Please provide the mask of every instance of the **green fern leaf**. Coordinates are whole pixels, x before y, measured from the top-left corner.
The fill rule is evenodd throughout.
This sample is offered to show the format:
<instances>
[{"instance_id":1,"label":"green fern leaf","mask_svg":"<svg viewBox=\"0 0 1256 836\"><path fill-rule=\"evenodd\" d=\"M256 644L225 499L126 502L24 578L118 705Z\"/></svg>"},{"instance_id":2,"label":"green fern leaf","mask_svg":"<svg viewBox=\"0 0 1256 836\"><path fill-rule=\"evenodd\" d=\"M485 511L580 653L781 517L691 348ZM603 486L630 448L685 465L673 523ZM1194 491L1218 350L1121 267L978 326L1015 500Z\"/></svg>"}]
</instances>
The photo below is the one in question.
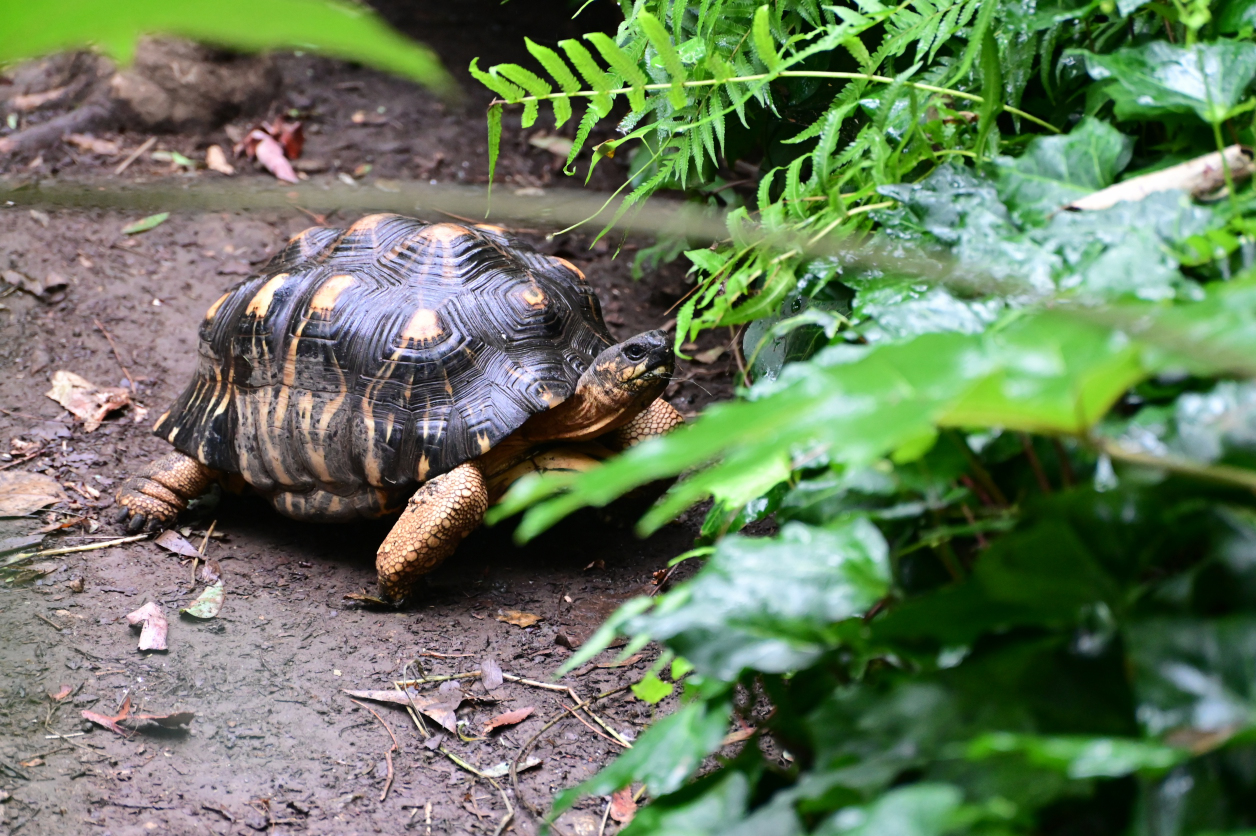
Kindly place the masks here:
<instances>
[{"instance_id":1,"label":"green fern leaf","mask_svg":"<svg viewBox=\"0 0 1256 836\"><path fill-rule=\"evenodd\" d=\"M770 196L772 186L776 173L780 168L773 168L766 173L761 179L758 185L756 198L758 206L761 212L766 209L771 203Z\"/></svg>"},{"instance_id":2,"label":"green fern leaf","mask_svg":"<svg viewBox=\"0 0 1256 836\"><path fill-rule=\"evenodd\" d=\"M612 106L612 99L609 93L611 86L610 78L595 61L587 49L576 40L568 39L559 42L559 46L563 48L572 64L589 85L596 93L591 102L598 115L598 119L603 118L610 113Z\"/></svg>"},{"instance_id":3,"label":"green fern leaf","mask_svg":"<svg viewBox=\"0 0 1256 836\"><path fill-rule=\"evenodd\" d=\"M525 37L525 45L530 52L557 83L563 92L570 95L580 90L579 82L566 63L554 50L536 43ZM554 98L552 102L555 113L556 125L560 126L570 119L572 114L571 100L567 98Z\"/></svg>"},{"instance_id":4,"label":"green fern leaf","mask_svg":"<svg viewBox=\"0 0 1256 836\"><path fill-rule=\"evenodd\" d=\"M871 72L875 67L872 61L872 57L867 48L864 44L858 37L852 36L843 41L842 45L851 55L859 65L863 72Z\"/></svg>"},{"instance_id":5,"label":"green fern leaf","mask_svg":"<svg viewBox=\"0 0 1256 836\"><path fill-rule=\"evenodd\" d=\"M585 39L591 42L611 67L616 70L630 87L629 94L629 104L635 111L645 107L645 93L643 87L650 82L634 59L608 36L600 32L585 34Z\"/></svg>"},{"instance_id":6,"label":"green fern leaf","mask_svg":"<svg viewBox=\"0 0 1256 836\"><path fill-rule=\"evenodd\" d=\"M952 87L957 82L968 75L978 55L982 50L983 41L1000 3L994 2L980 3L980 8L969 36L969 42L956 69L950 74L948 82L939 86Z\"/></svg>"},{"instance_id":7,"label":"green fern leaf","mask_svg":"<svg viewBox=\"0 0 1256 836\"><path fill-rule=\"evenodd\" d=\"M726 96L722 89L718 88L713 92L711 109L712 119L712 127L718 143L719 153L722 157L725 153L725 124L726 106L725 102Z\"/></svg>"},{"instance_id":8,"label":"green fern leaf","mask_svg":"<svg viewBox=\"0 0 1256 836\"><path fill-rule=\"evenodd\" d=\"M469 70L473 77L508 102L515 103L523 99L526 94L524 90L501 77L497 74L502 65L492 67L488 73L477 67L478 58L472 60Z\"/></svg>"},{"instance_id":9,"label":"green fern leaf","mask_svg":"<svg viewBox=\"0 0 1256 836\"><path fill-rule=\"evenodd\" d=\"M552 86L534 73L520 66L513 64L504 64L495 68L504 77L525 89L530 95L539 99L543 99L551 95L553 91ZM534 100L524 101L524 112L522 118L522 125L525 129L535 123L538 113L538 102Z\"/></svg>"},{"instance_id":10,"label":"green fern leaf","mask_svg":"<svg viewBox=\"0 0 1256 836\"><path fill-rule=\"evenodd\" d=\"M642 12L637 19L639 25L657 52L669 77L670 84L669 98L673 107L677 109L683 108L687 102L687 97L683 86L688 77L684 66L672 43L665 27L652 15L647 12Z\"/></svg>"},{"instance_id":11,"label":"green fern leaf","mask_svg":"<svg viewBox=\"0 0 1256 836\"><path fill-rule=\"evenodd\" d=\"M488 145L488 197L491 201L491 190L497 161L499 154L502 129L502 116L503 104L495 103L490 106L487 115Z\"/></svg>"},{"instance_id":12,"label":"green fern leaf","mask_svg":"<svg viewBox=\"0 0 1256 836\"><path fill-rule=\"evenodd\" d=\"M770 10L768 5L764 4L757 9L754 16L752 27L752 38L755 49L760 59L770 72L775 72L779 68L781 61L776 51L775 43L770 30Z\"/></svg>"}]
</instances>

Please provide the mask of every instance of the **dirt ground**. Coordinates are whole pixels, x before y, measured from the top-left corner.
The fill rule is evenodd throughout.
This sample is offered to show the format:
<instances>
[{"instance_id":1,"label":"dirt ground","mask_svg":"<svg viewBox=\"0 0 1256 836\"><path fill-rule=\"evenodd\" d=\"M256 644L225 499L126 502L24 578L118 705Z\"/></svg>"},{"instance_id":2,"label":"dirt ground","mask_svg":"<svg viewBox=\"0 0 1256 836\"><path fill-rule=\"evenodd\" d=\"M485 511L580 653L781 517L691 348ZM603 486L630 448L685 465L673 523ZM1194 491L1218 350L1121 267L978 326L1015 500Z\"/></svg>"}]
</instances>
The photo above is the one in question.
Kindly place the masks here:
<instances>
[{"instance_id":1,"label":"dirt ground","mask_svg":"<svg viewBox=\"0 0 1256 836\"><path fill-rule=\"evenodd\" d=\"M509 524L474 533L416 601L401 611L371 611L346 602L345 594L374 588L373 554L389 522L339 526L299 525L255 499L228 496L180 519L194 544L216 523L206 556L221 563L227 600L219 618L199 623L175 615L195 596L188 562L147 540L56 557L57 571L29 584L0 586L0 834L495 833L507 808L501 794L425 742L403 709L372 704L382 720L348 699L342 689L383 689L399 678L474 672L491 657L506 674L546 683L578 642L629 595L653 588L651 575L692 544L700 516L691 516L643 542L632 536L628 511L581 514L524 548L513 543ZM0 288L0 467L55 476L72 499L30 517L0 519L0 552L56 520L85 519L38 542L43 550L89 544L123 536L111 520L115 484L165 448L147 429L182 388L194 368L196 326L208 305L311 222L303 214L179 214L142 236L120 232L138 213L0 208L0 268L43 280L55 273L66 287L41 296ZM303 168L311 179L351 176L483 183L486 173L482 101L451 109L412 85L334 61L287 56L282 106L301 108L310 129ZM467 678L459 716L471 741L445 734L447 751L481 770L511 760L572 695L510 680L488 692L479 678ZM532 242L577 264L598 288L612 332L620 337L665 324L687 287L678 264L633 282L631 241L617 257L585 233ZM542 763L519 776L522 799L500 780L516 812L510 833L537 832L524 803L546 808L554 793L590 775L621 748L602 731L568 718L541 735L533 753ZM62 147L0 163L6 180L37 176L100 184L218 176L170 173L169 165L141 158L120 177L111 173L117 162ZM122 363L137 384L132 397L150 411L142 421L133 409L116 414L92 434L44 394L54 371L68 369L100 385L127 385ZM681 364L667 397L689 414L731 392L728 353L710 364ZM529 143L509 124L500 171L506 184L541 189L562 177L556 157ZM195 712L189 731L122 737L82 720L83 709L112 715L128 694L137 713ZM558 681L582 699L638 680L656 654L652 649L622 668L589 666ZM168 653L140 653L124 615L148 601L159 602L170 620ZM628 740L638 735L656 710L626 693L599 703L597 714ZM562 818L569 834L615 833L603 799L591 799ZM221 132L160 137L158 146L202 159L207 144L228 142ZM523 722L482 737L483 725L496 714L531 706L536 711ZM477 46L464 38L441 42L453 65ZM509 609L541 616L526 629L498 619ZM359 111L388 117L364 128L351 119ZM113 134L129 150L147 137ZM709 335L698 350L715 348L726 335ZM600 187L624 172L607 164ZM525 30L496 33L517 46ZM270 177L245 165L240 178ZM455 19L442 33L467 28ZM410 29L432 23L416 15ZM70 697L50 698L68 684Z\"/></svg>"}]
</instances>

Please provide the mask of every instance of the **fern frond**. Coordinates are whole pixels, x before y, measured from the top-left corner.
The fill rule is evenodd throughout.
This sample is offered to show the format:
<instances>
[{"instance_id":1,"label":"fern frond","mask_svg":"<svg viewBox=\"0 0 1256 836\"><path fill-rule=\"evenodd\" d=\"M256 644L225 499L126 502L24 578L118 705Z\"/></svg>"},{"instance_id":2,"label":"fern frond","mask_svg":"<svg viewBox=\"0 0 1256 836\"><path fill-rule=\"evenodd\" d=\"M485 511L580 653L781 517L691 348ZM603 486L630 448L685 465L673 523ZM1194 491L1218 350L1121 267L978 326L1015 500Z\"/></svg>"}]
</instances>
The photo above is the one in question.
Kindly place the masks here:
<instances>
[{"instance_id":1,"label":"fern frond","mask_svg":"<svg viewBox=\"0 0 1256 836\"><path fill-rule=\"evenodd\" d=\"M563 92L570 95L581 90L579 81L560 55L550 48L540 45L525 37L525 47L557 83ZM570 119L572 112L570 99L560 97L552 100L555 113L556 125L560 126Z\"/></svg>"},{"instance_id":2,"label":"fern frond","mask_svg":"<svg viewBox=\"0 0 1256 836\"><path fill-rule=\"evenodd\" d=\"M608 36L600 32L585 34L585 39L592 43L606 61L624 80L630 87L628 96L630 105L635 111L645 106L645 95L644 88L650 81L641 70L637 62Z\"/></svg>"},{"instance_id":3,"label":"fern frond","mask_svg":"<svg viewBox=\"0 0 1256 836\"><path fill-rule=\"evenodd\" d=\"M684 83L688 78L687 72L671 41L670 36L665 27L652 15L643 11L638 17L638 21L643 31L658 54L670 79L669 99L673 107L677 109L683 108L687 102Z\"/></svg>"},{"instance_id":4,"label":"fern frond","mask_svg":"<svg viewBox=\"0 0 1256 836\"><path fill-rule=\"evenodd\" d=\"M586 48L576 40L568 39L559 42L559 46L563 48L572 64L588 84L597 93L592 98L592 106L598 114L598 118L603 118L610 113L612 106L612 99L609 93L611 89L611 81Z\"/></svg>"},{"instance_id":5,"label":"fern frond","mask_svg":"<svg viewBox=\"0 0 1256 836\"><path fill-rule=\"evenodd\" d=\"M780 58L776 50L776 46L770 30L770 7L765 3L757 9L754 16L751 33L755 49L760 59L770 72L774 72L780 67Z\"/></svg>"}]
</instances>

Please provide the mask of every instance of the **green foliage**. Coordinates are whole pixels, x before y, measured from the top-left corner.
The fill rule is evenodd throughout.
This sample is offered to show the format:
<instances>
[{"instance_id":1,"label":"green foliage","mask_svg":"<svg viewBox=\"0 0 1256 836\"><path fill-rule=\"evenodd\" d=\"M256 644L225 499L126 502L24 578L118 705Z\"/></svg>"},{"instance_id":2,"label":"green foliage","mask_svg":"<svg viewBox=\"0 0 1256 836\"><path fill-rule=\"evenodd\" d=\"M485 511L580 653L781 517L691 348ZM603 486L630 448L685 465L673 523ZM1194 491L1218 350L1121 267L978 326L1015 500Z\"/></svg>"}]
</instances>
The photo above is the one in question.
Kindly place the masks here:
<instances>
[{"instance_id":1,"label":"green foliage","mask_svg":"<svg viewBox=\"0 0 1256 836\"><path fill-rule=\"evenodd\" d=\"M605 145L636 148L625 208L664 188L713 206L705 187L757 165L759 176L728 203L726 241L686 252L694 288L677 312L677 347L705 328L741 325L749 372L736 401L712 407L692 425L577 476L520 481L498 516L527 510L517 534L529 538L579 507L605 504L650 481L679 479L640 523L646 533L709 497L700 570L666 594L628 602L569 662L580 665L625 633L634 649L653 639L684 660L682 706L600 774L562 795L558 806L644 780L651 797L628 834L1225 833L1256 827L1256 447L1256 239L1256 193L1231 173L1220 201L1165 190L1084 212L1064 209L1080 197L1234 143L1255 144L1256 15L1249 0L1040 4L935 0L825 5L807 0L636 0L615 37L594 36L538 60L559 91L536 94L520 72L499 67L492 83L505 102L562 113L574 98L591 101L576 149L593 121L617 113L621 136ZM741 752L693 779L699 760L717 749L731 711L758 730ZM655 672L636 688L647 703L675 690ZM739 531L753 520L775 520L775 533L754 538Z\"/></svg>"},{"instance_id":2,"label":"green foliage","mask_svg":"<svg viewBox=\"0 0 1256 836\"><path fill-rule=\"evenodd\" d=\"M454 84L432 52L400 35L363 6L335 0L97 0L57 0L51 3L30 3L19 0L0 0L0 66L60 50L95 47L124 64L132 59L138 37L147 34L176 35L245 51L257 51L284 47L304 49L359 62L405 76L447 94L454 93Z\"/></svg>"}]
</instances>

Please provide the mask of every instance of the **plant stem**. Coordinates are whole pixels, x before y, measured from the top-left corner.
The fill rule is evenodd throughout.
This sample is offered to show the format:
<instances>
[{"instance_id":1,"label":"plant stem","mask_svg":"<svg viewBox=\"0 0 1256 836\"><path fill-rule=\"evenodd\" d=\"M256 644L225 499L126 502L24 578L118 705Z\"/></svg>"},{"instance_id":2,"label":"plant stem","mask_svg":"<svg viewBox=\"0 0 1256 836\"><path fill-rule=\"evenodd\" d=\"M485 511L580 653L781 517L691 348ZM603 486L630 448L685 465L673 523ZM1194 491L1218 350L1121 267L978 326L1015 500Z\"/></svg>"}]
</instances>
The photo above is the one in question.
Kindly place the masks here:
<instances>
[{"instance_id":1,"label":"plant stem","mask_svg":"<svg viewBox=\"0 0 1256 836\"><path fill-rule=\"evenodd\" d=\"M860 80L888 84L897 84L917 90L949 96L978 104L984 104L984 97L949 88L900 80L885 76L863 73L827 71L786 70L773 73L766 73L717 79L691 80L681 83L685 88L693 88L726 84L768 81L778 78L822 78L848 80ZM494 103L513 104L580 97L588 99L600 94L596 90L582 90L570 93L558 92L538 96L532 94L513 101L495 99ZM1004 104L1002 109L1058 134L1063 132L1051 124L1020 109ZM672 83L642 85L641 90L656 91L671 89ZM622 87L604 91L608 95L626 94L634 88Z\"/></svg>"}]
</instances>

